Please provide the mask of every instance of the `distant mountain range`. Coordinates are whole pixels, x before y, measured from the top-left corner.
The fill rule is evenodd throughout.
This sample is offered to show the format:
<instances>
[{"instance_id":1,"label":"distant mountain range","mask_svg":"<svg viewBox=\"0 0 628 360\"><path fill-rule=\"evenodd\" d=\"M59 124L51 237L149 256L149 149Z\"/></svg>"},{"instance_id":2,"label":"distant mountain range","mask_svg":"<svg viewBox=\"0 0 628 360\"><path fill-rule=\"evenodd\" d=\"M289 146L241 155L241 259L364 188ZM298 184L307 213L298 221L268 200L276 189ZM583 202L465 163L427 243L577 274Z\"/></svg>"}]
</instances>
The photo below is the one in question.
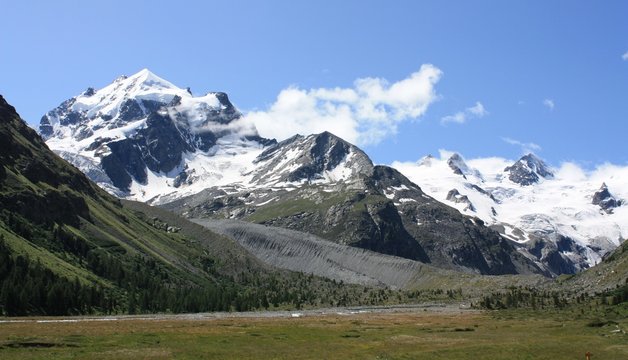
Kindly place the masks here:
<instances>
[{"instance_id":1,"label":"distant mountain range","mask_svg":"<svg viewBox=\"0 0 628 360\"><path fill-rule=\"evenodd\" d=\"M574 273L599 263L604 255L618 247L628 237L628 207L622 205L628 197L628 188L621 173L612 171L592 177L576 180L567 174L558 173L533 154L527 154L513 164L509 164L503 159L486 159L472 160L468 165L460 154L455 153L436 158L428 155L415 163L397 163L393 165L421 187L427 194L465 214L476 217L508 239L524 245L536 258L549 265L554 273Z\"/></svg>"},{"instance_id":2,"label":"distant mountain range","mask_svg":"<svg viewBox=\"0 0 628 360\"><path fill-rule=\"evenodd\" d=\"M628 233L628 215L622 203L627 195L617 180L611 178L595 186L560 179L539 157L529 154L495 172L468 165L461 155L455 154L446 159L427 157L415 164L396 164L395 168L375 165L363 151L330 133L294 137L280 142L260 137L255 129L230 102L226 94L218 92L196 96L145 70L132 76L119 78L101 90L89 89L45 114L40 122L40 133L50 148L80 169L99 185L116 196L160 205L192 218L219 218L238 219L310 233L331 241L413 259L444 268L482 274L537 273L552 275L577 272L594 264L623 241Z\"/></svg>"}]
</instances>

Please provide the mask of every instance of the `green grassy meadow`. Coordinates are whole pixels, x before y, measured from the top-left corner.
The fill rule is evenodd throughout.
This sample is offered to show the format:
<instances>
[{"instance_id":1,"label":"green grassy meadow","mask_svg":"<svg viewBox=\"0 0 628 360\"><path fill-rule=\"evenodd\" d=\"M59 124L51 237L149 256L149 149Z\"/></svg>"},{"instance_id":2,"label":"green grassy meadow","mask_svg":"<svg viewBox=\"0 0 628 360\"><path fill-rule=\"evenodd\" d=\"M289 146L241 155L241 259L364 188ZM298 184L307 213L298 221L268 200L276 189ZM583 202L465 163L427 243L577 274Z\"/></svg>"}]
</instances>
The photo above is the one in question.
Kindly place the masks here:
<instances>
[{"instance_id":1,"label":"green grassy meadow","mask_svg":"<svg viewBox=\"0 0 628 360\"><path fill-rule=\"evenodd\" d=\"M591 352L594 359L628 359L628 320L600 321L588 316L575 317L571 312L526 312L522 310L485 312L467 311L439 312L429 311L309 316L297 318L244 318L236 317L194 320L178 318L62 323L0 323L0 359L171 359L421 359L584 359L585 352Z\"/></svg>"}]
</instances>

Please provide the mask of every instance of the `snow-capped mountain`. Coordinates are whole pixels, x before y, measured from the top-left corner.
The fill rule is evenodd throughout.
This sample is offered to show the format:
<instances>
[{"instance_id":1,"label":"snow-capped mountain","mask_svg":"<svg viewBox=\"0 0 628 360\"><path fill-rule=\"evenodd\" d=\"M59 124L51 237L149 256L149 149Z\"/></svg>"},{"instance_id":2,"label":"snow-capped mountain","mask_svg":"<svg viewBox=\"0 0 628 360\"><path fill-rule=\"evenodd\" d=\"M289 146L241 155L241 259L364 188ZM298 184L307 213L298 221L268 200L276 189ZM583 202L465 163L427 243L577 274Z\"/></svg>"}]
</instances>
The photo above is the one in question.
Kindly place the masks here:
<instances>
[{"instance_id":1,"label":"snow-capped mountain","mask_svg":"<svg viewBox=\"0 0 628 360\"><path fill-rule=\"evenodd\" d=\"M396 163L392 165L423 189L429 195L457 209L464 214L477 217L506 237L523 245L542 262L548 264L555 273L572 273L598 263L605 254L614 249L628 237L628 206L621 206L624 199L628 199L628 187L625 182L625 173L601 172L588 176L572 176L567 169L552 169L534 154L528 154L513 163L499 158L478 159L465 162L461 155L444 152L440 158L428 156L415 163Z\"/></svg>"},{"instance_id":2,"label":"snow-capped mountain","mask_svg":"<svg viewBox=\"0 0 628 360\"><path fill-rule=\"evenodd\" d=\"M472 273L491 274L552 274L543 264L534 264L534 257L484 225L435 200L397 171L387 166L375 166L362 151L330 133L323 133L305 137L297 136L268 149L257 159L263 166L255 170L255 187L244 188L210 187L197 194L166 203L161 206L190 218L236 219L313 234L329 241L421 261L439 267Z\"/></svg>"},{"instance_id":3,"label":"snow-capped mountain","mask_svg":"<svg viewBox=\"0 0 628 360\"><path fill-rule=\"evenodd\" d=\"M482 274L547 273L546 269L533 263L515 247L495 232L429 197L397 171L385 166L375 166L362 150L328 132L306 136L296 135L279 143L259 137L253 124L247 123L222 92L196 97L144 69L132 76L120 78L101 90L91 89L63 103L42 118L40 130L49 147L77 166L103 187L118 196L158 204L192 218L207 217L239 219L312 233L331 241L422 261L446 268Z\"/></svg>"},{"instance_id":4,"label":"snow-capped mountain","mask_svg":"<svg viewBox=\"0 0 628 360\"><path fill-rule=\"evenodd\" d=\"M246 122L239 111L231 104L226 94L218 92L195 97L189 89L181 89L145 69L130 77L122 76L101 90L90 88L83 93L66 101L42 117L39 130L51 149L79 168L102 187L120 197L155 203L163 203L196 193L209 187L226 187L233 191L263 187L294 187L305 182L312 183L320 182L333 183L346 181L358 172L372 170L372 164L366 155L356 147L328 134L306 137L297 135L278 144L273 140L261 138L252 124Z\"/></svg>"},{"instance_id":5,"label":"snow-capped mountain","mask_svg":"<svg viewBox=\"0 0 628 360\"><path fill-rule=\"evenodd\" d=\"M429 156L416 163L393 165L409 178L386 166L376 166L362 150L328 132L306 136L296 135L279 143L259 136L254 125L246 120L223 93L215 92L195 97L189 89L181 89L145 69L132 76L122 77L100 90L90 88L43 116L39 130L50 148L79 168L103 188L120 197L162 205L191 217L216 217L241 219L311 232L330 240L432 263L446 268L490 274L515 273L535 273L556 274L576 272L597 262L628 236L628 206L621 206L628 197L620 180L621 176L583 181L568 180L531 153L514 162L477 160L468 163L458 153L439 159Z\"/></svg>"},{"instance_id":6,"label":"snow-capped mountain","mask_svg":"<svg viewBox=\"0 0 628 360\"><path fill-rule=\"evenodd\" d=\"M64 102L57 108L44 115L41 121L40 132L50 148L82 170L102 187L119 196L143 201L156 200L162 196L174 193L189 194L201 191L209 183L216 185L230 185L241 181L241 175L263 148L275 142L258 137L255 127L243 123L241 115L230 102L226 94L217 92L195 97L190 91L179 88L145 69L130 77L122 76L103 89L97 90L90 88L82 94Z\"/></svg>"}]
</instances>

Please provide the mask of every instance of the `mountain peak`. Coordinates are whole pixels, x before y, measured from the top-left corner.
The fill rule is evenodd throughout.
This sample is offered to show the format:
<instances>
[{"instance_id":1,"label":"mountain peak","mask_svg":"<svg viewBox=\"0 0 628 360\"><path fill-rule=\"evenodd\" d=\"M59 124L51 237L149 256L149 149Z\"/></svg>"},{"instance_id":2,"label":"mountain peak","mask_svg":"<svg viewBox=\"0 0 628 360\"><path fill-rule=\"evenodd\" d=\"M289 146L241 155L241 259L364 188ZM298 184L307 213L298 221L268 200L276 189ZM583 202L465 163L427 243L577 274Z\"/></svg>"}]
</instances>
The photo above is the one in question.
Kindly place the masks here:
<instances>
[{"instance_id":1,"label":"mountain peak","mask_svg":"<svg viewBox=\"0 0 628 360\"><path fill-rule=\"evenodd\" d=\"M2 95L0 93L0 107L9 106L10 106L6 101Z\"/></svg>"},{"instance_id":2,"label":"mountain peak","mask_svg":"<svg viewBox=\"0 0 628 360\"><path fill-rule=\"evenodd\" d=\"M541 176L545 178L552 178L554 175L547 164L541 159L532 153L528 153L528 154L522 157L519 161L524 161L527 165Z\"/></svg>"},{"instance_id":3,"label":"mountain peak","mask_svg":"<svg viewBox=\"0 0 628 360\"><path fill-rule=\"evenodd\" d=\"M134 76L138 75L139 76L148 76L155 75L147 68L143 68L134 75Z\"/></svg>"},{"instance_id":4,"label":"mountain peak","mask_svg":"<svg viewBox=\"0 0 628 360\"><path fill-rule=\"evenodd\" d=\"M608 213L612 213L612 209L618 207L622 205L622 201L615 198L610 192L605 182L603 182L602 185L598 191L594 193L592 200L592 204L600 206L600 208Z\"/></svg>"},{"instance_id":5,"label":"mountain peak","mask_svg":"<svg viewBox=\"0 0 628 360\"><path fill-rule=\"evenodd\" d=\"M465 162L461 155L457 153L455 153L451 155L447 161L448 166L453 170L455 174L464 176L470 171L468 166Z\"/></svg>"},{"instance_id":6,"label":"mountain peak","mask_svg":"<svg viewBox=\"0 0 628 360\"><path fill-rule=\"evenodd\" d=\"M178 119L186 119L190 127L205 127L212 122L225 125L242 115L231 103L227 94L223 92L210 92L203 96L194 97L189 89L182 89L145 68L130 76L122 75L105 87L97 90L91 87L80 94L63 102L56 108L45 114L40 121L40 134L46 139L55 138L59 139L70 138L80 141L94 134L97 129L113 129L124 128L124 134L116 131L115 138L124 138L127 132L144 126L138 122L145 120L151 114L166 108ZM132 122L137 124L129 127Z\"/></svg>"},{"instance_id":7,"label":"mountain peak","mask_svg":"<svg viewBox=\"0 0 628 360\"><path fill-rule=\"evenodd\" d=\"M65 101L42 117L40 124L40 133L46 140L49 147L83 169L92 169L93 177L99 184L117 194L121 192L127 195L133 192L132 186L144 187L153 173L164 178L177 176L201 154L210 157L222 151L231 154L254 151L269 141L260 138L254 125L235 126L230 123L241 117L241 113L232 105L226 93L211 92L203 96L194 97L188 90L180 88L145 68L132 75L120 77L105 87L97 90L90 88L81 94ZM223 175L210 167L201 167L194 176L201 177L201 172L209 177L218 178Z\"/></svg>"},{"instance_id":8,"label":"mountain peak","mask_svg":"<svg viewBox=\"0 0 628 360\"><path fill-rule=\"evenodd\" d=\"M550 179L554 177L553 173L545 162L532 153L528 153L520 158L520 159L511 166L505 168L504 171L509 173L509 179L514 182L521 185L526 186L536 183L538 183L541 178Z\"/></svg>"},{"instance_id":9,"label":"mountain peak","mask_svg":"<svg viewBox=\"0 0 628 360\"><path fill-rule=\"evenodd\" d=\"M417 161L417 165L420 166L425 166L430 167L435 159L433 155L429 154Z\"/></svg>"},{"instance_id":10,"label":"mountain peak","mask_svg":"<svg viewBox=\"0 0 628 360\"><path fill-rule=\"evenodd\" d=\"M454 153L447 159L447 164L454 174L462 176L465 179L467 179L467 176L473 176L479 179L483 179L481 173L476 169L469 167L462 156L458 153Z\"/></svg>"},{"instance_id":11,"label":"mountain peak","mask_svg":"<svg viewBox=\"0 0 628 360\"><path fill-rule=\"evenodd\" d=\"M254 173L253 182L260 182L293 183L302 182L343 182L356 180L359 174L371 174L373 170L373 164L369 157L360 149L346 141L329 132L325 132L306 136L296 135L267 149L256 158L255 162L258 166Z\"/></svg>"},{"instance_id":12,"label":"mountain peak","mask_svg":"<svg viewBox=\"0 0 628 360\"><path fill-rule=\"evenodd\" d=\"M519 159L520 161L533 162L543 162L538 156L531 152L524 155Z\"/></svg>"},{"instance_id":13,"label":"mountain peak","mask_svg":"<svg viewBox=\"0 0 628 360\"><path fill-rule=\"evenodd\" d=\"M180 89L168 81L158 76L146 68L144 68L135 74L125 79L126 80L130 80L130 82L136 82L142 84L146 86L154 86L168 88L173 88Z\"/></svg>"}]
</instances>

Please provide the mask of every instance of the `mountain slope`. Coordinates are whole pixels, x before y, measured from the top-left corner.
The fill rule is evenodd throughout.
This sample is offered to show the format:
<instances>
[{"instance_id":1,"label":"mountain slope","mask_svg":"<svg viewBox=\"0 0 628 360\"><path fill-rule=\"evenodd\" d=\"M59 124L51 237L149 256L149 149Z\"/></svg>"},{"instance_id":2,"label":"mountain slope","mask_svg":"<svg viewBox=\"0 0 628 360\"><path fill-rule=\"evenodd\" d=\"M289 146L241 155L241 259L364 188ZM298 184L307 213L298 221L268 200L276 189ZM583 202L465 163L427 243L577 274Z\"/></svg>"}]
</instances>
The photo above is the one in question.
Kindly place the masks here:
<instances>
[{"instance_id":1,"label":"mountain slope","mask_svg":"<svg viewBox=\"0 0 628 360\"><path fill-rule=\"evenodd\" d=\"M21 120L15 110L0 95L0 295L0 313L7 315L46 314L51 315L88 313L180 311L241 310L267 306L270 298L278 305L294 305L303 301L298 295L307 292L313 299L329 305L336 300L331 293L340 292L356 300L363 288L344 287L327 280L272 269L262 264L234 242L160 209L154 209L142 204L123 204L91 182L79 171L50 151L40 137Z\"/></svg>"},{"instance_id":2,"label":"mountain slope","mask_svg":"<svg viewBox=\"0 0 628 360\"><path fill-rule=\"evenodd\" d=\"M595 266L571 277L560 283L563 287L573 291L574 290L579 293L586 293L591 294L628 286L628 242L625 242L616 249L603 258L601 262Z\"/></svg>"},{"instance_id":3,"label":"mountain slope","mask_svg":"<svg viewBox=\"0 0 628 360\"><path fill-rule=\"evenodd\" d=\"M258 165L254 173L261 174L267 185L238 191L209 188L198 194L163 205L190 218L233 218L310 233L333 242L429 263L438 267L474 273L490 274L539 273L544 271L524 256L514 247L493 231L424 194L421 189L395 170L385 166L375 166L362 151L330 133L323 133L304 137L298 136L269 148L255 161Z\"/></svg>"},{"instance_id":4,"label":"mountain slope","mask_svg":"<svg viewBox=\"0 0 628 360\"><path fill-rule=\"evenodd\" d=\"M390 287L410 290L463 289L465 294L470 297L478 297L489 289L494 290L516 285L523 286L540 286L550 283L548 279L541 276L493 276L466 274L434 267L417 261L385 255L353 247L337 244L306 233L274 227L255 224L248 222L229 220L196 219L195 222L234 239L263 262L280 268L315 274L341 282L377 285L385 284Z\"/></svg>"},{"instance_id":5,"label":"mountain slope","mask_svg":"<svg viewBox=\"0 0 628 360\"><path fill-rule=\"evenodd\" d=\"M195 222L215 231L233 238L263 261L278 267L306 273L311 273L338 281L376 286L390 286L396 288L405 288L415 282L420 282L415 279L422 272L425 265L418 262L402 258L389 256L353 247L345 246L330 242L310 234L276 227L265 226L242 221L197 219Z\"/></svg>"}]
</instances>

